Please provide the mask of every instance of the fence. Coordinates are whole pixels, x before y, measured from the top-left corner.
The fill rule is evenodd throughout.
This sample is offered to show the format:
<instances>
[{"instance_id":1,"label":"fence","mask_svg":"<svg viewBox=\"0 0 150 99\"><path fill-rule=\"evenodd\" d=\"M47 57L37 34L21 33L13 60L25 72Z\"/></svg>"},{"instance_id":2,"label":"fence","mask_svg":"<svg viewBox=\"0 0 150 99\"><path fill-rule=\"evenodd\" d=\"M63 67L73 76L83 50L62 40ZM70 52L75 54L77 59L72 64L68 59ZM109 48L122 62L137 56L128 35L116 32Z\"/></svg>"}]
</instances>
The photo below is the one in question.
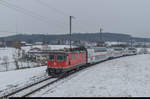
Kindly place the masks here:
<instances>
[{"instance_id":1,"label":"fence","mask_svg":"<svg viewBox=\"0 0 150 99\"><path fill-rule=\"evenodd\" d=\"M32 68L37 67L44 66L47 64L43 64L39 62L28 62L30 61L24 62L18 61L18 63L19 69ZM11 61L13 62L4 62L0 63L0 72L10 71L18 69L17 68L15 62L16 61Z\"/></svg>"}]
</instances>

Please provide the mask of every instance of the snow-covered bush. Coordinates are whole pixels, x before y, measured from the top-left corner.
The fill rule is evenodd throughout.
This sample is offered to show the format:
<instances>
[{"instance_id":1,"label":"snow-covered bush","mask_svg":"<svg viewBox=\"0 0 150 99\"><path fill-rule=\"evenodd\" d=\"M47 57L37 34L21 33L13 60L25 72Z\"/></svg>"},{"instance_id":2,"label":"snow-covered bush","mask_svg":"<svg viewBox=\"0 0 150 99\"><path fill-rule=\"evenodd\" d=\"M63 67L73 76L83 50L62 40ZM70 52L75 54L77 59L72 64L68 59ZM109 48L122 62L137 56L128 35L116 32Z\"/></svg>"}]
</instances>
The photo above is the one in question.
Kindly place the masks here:
<instances>
[{"instance_id":1,"label":"snow-covered bush","mask_svg":"<svg viewBox=\"0 0 150 99\"><path fill-rule=\"evenodd\" d=\"M9 60L7 56L4 56L2 60L3 60L3 64L6 69L7 72L8 70Z\"/></svg>"},{"instance_id":2,"label":"snow-covered bush","mask_svg":"<svg viewBox=\"0 0 150 99\"><path fill-rule=\"evenodd\" d=\"M139 54L148 54L148 52L147 48L142 48L141 50L140 48Z\"/></svg>"},{"instance_id":3,"label":"snow-covered bush","mask_svg":"<svg viewBox=\"0 0 150 99\"><path fill-rule=\"evenodd\" d=\"M19 69L18 60L19 62L19 53L18 49L16 49L14 54L13 55L14 65L15 63L16 69Z\"/></svg>"}]
</instances>

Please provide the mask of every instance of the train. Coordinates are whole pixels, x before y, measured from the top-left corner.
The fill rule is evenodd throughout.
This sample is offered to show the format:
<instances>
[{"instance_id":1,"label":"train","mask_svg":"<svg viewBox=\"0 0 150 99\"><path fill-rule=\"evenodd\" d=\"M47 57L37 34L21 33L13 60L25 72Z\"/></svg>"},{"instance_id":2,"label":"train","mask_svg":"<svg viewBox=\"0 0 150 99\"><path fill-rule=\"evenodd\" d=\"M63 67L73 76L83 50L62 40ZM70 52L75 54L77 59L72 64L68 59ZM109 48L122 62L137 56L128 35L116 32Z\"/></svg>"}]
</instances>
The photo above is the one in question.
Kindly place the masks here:
<instances>
[{"instance_id":1,"label":"train","mask_svg":"<svg viewBox=\"0 0 150 99\"><path fill-rule=\"evenodd\" d=\"M81 47L69 48L67 50L67 48L60 50L53 50L49 52L49 56L47 62L47 70L48 75L53 76L59 75L63 74L72 70L77 70L83 66L91 64L94 64L111 59L120 57L125 56L132 55L136 55L137 53L137 52L136 48L128 48L116 47L112 48L102 47L95 46L97 47L89 47L79 46Z\"/></svg>"}]
</instances>

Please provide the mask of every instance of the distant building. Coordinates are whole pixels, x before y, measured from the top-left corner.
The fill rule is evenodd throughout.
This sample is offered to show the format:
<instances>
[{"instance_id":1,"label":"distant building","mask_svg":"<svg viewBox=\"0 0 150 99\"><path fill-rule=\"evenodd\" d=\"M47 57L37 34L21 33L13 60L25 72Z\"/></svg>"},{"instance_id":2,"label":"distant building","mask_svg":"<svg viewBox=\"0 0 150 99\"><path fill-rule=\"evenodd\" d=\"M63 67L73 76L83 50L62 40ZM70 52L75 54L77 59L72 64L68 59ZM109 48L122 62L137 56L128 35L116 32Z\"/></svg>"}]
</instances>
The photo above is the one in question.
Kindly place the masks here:
<instances>
[{"instance_id":1,"label":"distant building","mask_svg":"<svg viewBox=\"0 0 150 99\"><path fill-rule=\"evenodd\" d=\"M33 44L38 45L42 45L44 43L42 42L36 42Z\"/></svg>"},{"instance_id":2,"label":"distant building","mask_svg":"<svg viewBox=\"0 0 150 99\"><path fill-rule=\"evenodd\" d=\"M35 47L31 49L27 52L27 56L29 60L36 62L40 62L42 64L46 64L46 60L47 60L49 53L48 55L49 51L48 50L44 51L43 48L42 48Z\"/></svg>"},{"instance_id":3,"label":"distant building","mask_svg":"<svg viewBox=\"0 0 150 99\"><path fill-rule=\"evenodd\" d=\"M106 46L106 43L103 41L99 41L97 44L97 46L101 46L102 47Z\"/></svg>"},{"instance_id":4,"label":"distant building","mask_svg":"<svg viewBox=\"0 0 150 99\"><path fill-rule=\"evenodd\" d=\"M26 46L26 42L25 41L21 41L21 46Z\"/></svg>"},{"instance_id":5,"label":"distant building","mask_svg":"<svg viewBox=\"0 0 150 99\"><path fill-rule=\"evenodd\" d=\"M26 46L32 46L32 44L26 43Z\"/></svg>"},{"instance_id":6,"label":"distant building","mask_svg":"<svg viewBox=\"0 0 150 99\"><path fill-rule=\"evenodd\" d=\"M21 46L31 46L33 45L25 42L26 41L21 41Z\"/></svg>"}]
</instances>

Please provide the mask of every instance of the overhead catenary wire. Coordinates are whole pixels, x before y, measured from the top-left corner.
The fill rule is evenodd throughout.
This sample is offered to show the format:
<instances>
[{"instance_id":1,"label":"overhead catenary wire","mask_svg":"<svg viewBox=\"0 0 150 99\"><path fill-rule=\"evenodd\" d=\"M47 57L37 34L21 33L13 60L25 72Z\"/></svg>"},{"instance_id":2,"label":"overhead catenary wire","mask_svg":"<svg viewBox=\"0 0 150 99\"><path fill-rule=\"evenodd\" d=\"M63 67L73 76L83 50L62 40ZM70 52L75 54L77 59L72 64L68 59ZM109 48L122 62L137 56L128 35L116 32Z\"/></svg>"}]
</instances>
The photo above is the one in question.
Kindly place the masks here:
<instances>
[{"instance_id":1,"label":"overhead catenary wire","mask_svg":"<svg viewBox=\"0 0 150 99\"><path fill-rule=\"evenodd\" d=\"M36 2L48 8L49 8L54 11L60 14L61 15L65 16L69 16L69 14L68 14L63 11L57 9L51 5L42 1L43 0L33 0Z\"/></svg>"},{"instance_id":2,"label":"overhead catenary wire","mask_svg":"<svg viewBox=\"0 0 150 99\"><path fill-rule=\"evenodd\" d=\"M68 13L67 13L63 11L52 6L51 4L47 3L46 3L42 0L33 0L39 4L52 10L55 12L56 12L61 15L67 17L68 17L72 14ZM80 21L83 21L78 18L78 17L74 16L76 17L76 21L73 21L78 23L77 26L80 27L86 31L90 28L88 27L84 27L87 25L83 25L83 22ZM84 23L84 24L85 24L86 23ZM81 26L78 26L79 25Z\"/></svg>"},{"instance_id":3,"label":"overhead catenary wire","mask_svg":"<svg viewBox=\"0 0 150 99\"><path fill-rule=\"evenodd\" d=\"M49 24L50 20L46 17L36 13L30 10L28 10L22 7L15 5L3 0L0 0L0 5L2 5L8 8L12 9L16 11L24 14L34 18L38 20L39 21L41 21L47 24ZM63 29L64 29L64 25L57 24L57 26ZM58 24L60 22L59 20ZM56 22L53 24L54 25ZM63 22L63 24L64 24L64 23Z\"/></svg>"},{"instance_id":4,"label":"overhead catenary wire","mask_svg":"<svg viewBox=\"0 0 150 99\"><path fill-rule=\"evenodd\" d=\"M49 24L50 20L48 20L48 17L43 16L34 12L30 10L28 10L22 7L15 5L3 0L0 0L0 4L8 8L12 9L16 11L32 17L36 19L38 19L38 21L41 21L47 23L45 24ZM39 2L40 4L46 7L48 7L52 9L56 12L57 12L62 15L66 17L67 17L70 15L66 13L65 12L60 10L53 7L49 4L47 3L42 2L44 1L38 0L33 0ZM77 26L75 27L80 27L81 29L85 29L85 30L86 32L89 28L90 27L86 28L85 27L85 25L81 25L83 24L80 19L76 17L76 21L73 21L76 23L77 22L81 24L74 24ZM63 29L65 28L66 29L65 25L61 25L59 23L57 26ZM55 25L57 24L56 22L52 25L56 24ZM66 23L64 24L68 24L68 25L70 24ZM59 22L60 22L59 20L58 24Z\"/></svg>"}]
</instances>

